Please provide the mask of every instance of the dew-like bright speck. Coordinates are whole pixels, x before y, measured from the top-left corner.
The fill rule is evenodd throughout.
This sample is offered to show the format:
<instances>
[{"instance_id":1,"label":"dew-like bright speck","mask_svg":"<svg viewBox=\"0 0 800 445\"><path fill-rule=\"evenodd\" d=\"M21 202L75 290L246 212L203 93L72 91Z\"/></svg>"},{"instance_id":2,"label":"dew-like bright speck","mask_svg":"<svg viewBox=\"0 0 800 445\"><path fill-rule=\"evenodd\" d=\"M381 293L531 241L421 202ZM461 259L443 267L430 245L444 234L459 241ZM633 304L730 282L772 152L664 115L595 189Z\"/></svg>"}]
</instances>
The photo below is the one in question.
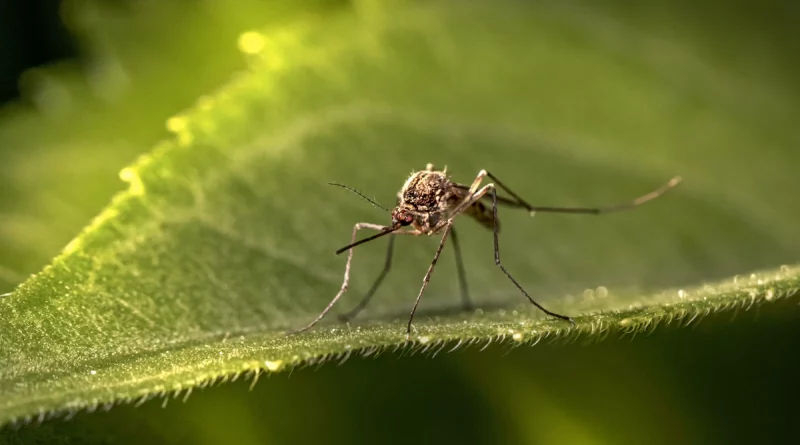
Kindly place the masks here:
<instances>
[{"instance_id":1,"label":"dew-like bright speck","mask_svg":"<svg viewBox=\"0 0 800 445\"><path fill-rule=\"evenodd\" d=\"M96 370L90 370L90 374L92 375L96 375L97 374Z\"/></svg>"},{"instance_id":2,"label":"dew-like bright speck","mask_svg":"<svg viewBox=\"0 0 800 445\"><path fill-rule=\"evenodd\" d=\"M136 173L130 168L125 168L120 171L119 175L120 179L126 182L129 182L135 179L136 175Z\"/></svg>"},{"instance_id":3,"label":"dew-like bright speck","mask_svg":"<svg viewBox=\"0 0 800 445\"><path fill-rule=\"evenodd\" d=\"M774 289L769 288L765 296L766 301L772 301L774 298Z\"/></svg>"},{"instance_id":4,"label":"dew-like bright speck","mask_svg":"<svg viewBox=\"0 0 800 445\"><path fill-rule=\"evenodd\" d=\"M134 195L139 196L143 195L145 190L144 185L139 176L132 168L126 167L120 171L119 176L121 180L129 184L129 192Z\"/></svg>"},{"instance_id":5,"label":"dew-like bright speck","mask_svg":"<svg viewBox=\"0 0 800 445\"><path fill-rule=\"evenodd\" d=\"M419 342L423 344L427 344L430 340L430 337L426 336L421 336L423 337L419 337Z\"/></svg>"},{"instance_id":6,"label":"dew-like bright speck","mask_svg":"<svg viewBox=\"0 0 800 445\"><path fill-rule=\"evenodd\" d=\"M619 322L619 325L622 327L626 327L631 325L632 323L633 325L633 320L630 318L625 318Z\"/></svg>"},{"instance_id":7,"label":"dew-like bright speck","mask_svg":"<svg viewBox=\"0 0 800 445\"><path fill-rule=\"evenodd\" d=\"M185 117L179 116L175 116L168 118L166 122L166 126L167 130L173 133L179 133L185 131L187 127L188 123Z\"/></svg>"},{"instance_id":8,"label":"dew-like bright speck","mask_svg":"<svg viewBox=\"0 0 800 445\"><path fill-rule=\"evenodd\" d=\"M524 337L522 333L518 332L515 332L512 336L513 340L518 342L522 341Z\"/></svg>"},{"instance_id":9,"label":"dew-like bright speck","mask_svg":"<svg viewBox=\"0 0 800 445\"><path fill-rule=\"evenodd\" d=\"M266 37L260 33L253 31L249 31L240 35L238 41L238 47L240 51L246 54L258 54L263 50L266 44Z\"/></svg>"},{"instance_id":10,"label":"dew-like bright speck","mask_svg":"<svg viewBox=\"0 0 800 445\"><path fill-rule=\"evenodd\" d=\"M283 360L278 360L272 361L268 360L264 362L264 363L266 367L269 371L277 371L281 368L283 364Z\"/></svg>"},{"instance_id":11,"label":"dew-like bright speck","mask_svg":"<svg viewBox=\"0 0 800 445\"><path fill-rule=\"evenodd\" d=\"M687 294L685 290L681 289L678 292L678 297L682 299L686 298Z\"/></svg>"}]
</instances>

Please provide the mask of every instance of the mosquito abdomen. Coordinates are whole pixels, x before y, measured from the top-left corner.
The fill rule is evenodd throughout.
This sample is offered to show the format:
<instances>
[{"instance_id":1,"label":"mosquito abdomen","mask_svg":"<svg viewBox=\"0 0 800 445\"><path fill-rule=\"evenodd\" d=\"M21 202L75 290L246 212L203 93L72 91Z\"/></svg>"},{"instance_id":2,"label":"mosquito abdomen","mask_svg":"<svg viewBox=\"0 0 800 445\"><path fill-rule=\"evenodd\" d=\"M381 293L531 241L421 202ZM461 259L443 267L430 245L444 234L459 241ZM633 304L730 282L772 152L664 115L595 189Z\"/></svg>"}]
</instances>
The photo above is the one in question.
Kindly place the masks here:
<instances>
[{"instance_id":1,"label":"mosquito abdomen","mask_svg":"<svg viewBox=\"0 0 800 445\"><path fill-rule=\"evenodd\" d=\"M485 205L482 202L478 201L471 205L466 209L464 213L472 217L485 227L492 230L494 223L493 218L493 214L491 208ZM499 221L497 223L499 232L500 225Z\"/></svg>"}]
</instances>

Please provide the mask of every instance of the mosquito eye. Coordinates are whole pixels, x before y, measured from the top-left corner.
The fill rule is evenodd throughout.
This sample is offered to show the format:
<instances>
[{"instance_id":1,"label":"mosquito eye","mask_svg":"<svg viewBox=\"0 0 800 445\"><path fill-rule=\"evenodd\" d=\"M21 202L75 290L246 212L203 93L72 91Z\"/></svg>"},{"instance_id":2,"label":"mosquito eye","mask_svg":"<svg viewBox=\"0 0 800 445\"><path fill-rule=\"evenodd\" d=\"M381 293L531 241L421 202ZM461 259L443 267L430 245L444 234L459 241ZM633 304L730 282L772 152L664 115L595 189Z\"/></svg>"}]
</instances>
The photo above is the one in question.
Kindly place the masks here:
<instances>
[{"instance_id":1,"label":"mosquito eye","mask_svg":"<svg viewBox=\"0 0 800 445\"><path fill-rule=\"evenodd\" d=\"M401 212L397 212L394 216L394 219L398 222L403 226L407 226L411 224L413 221L413 215L400 211Z\"/></svg>"}]
</instances>

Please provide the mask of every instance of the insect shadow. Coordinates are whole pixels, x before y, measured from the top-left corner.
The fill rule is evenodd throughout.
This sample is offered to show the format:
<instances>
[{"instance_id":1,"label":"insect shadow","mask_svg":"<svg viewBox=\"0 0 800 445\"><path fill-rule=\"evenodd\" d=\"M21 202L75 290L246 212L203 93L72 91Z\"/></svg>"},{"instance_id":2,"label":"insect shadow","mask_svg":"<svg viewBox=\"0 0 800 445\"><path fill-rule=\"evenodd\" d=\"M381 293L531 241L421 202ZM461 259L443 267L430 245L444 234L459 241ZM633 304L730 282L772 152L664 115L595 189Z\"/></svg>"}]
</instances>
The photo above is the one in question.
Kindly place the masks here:
<instances>
[{"instance_id":1,"label":"insect shadow","mask_svg":"<svg viewBox=\"0 0 800 445\"><path fill-rule=\"evenodd\" d=\"M493 232L494 256L495 263L524 296L537 308L548 315L575 324L571 317L549 311L534 300L512 276L501 262L498 237L500 227L498 217L498 205L527 210L532 215L539 212L600 215L635 208L662 195L681 181L681 177L674 177L659 188L625 203L602 207L566 207L532 206L503 184L495 175L482 169L469 186L450 181L446 166L441 172L428 163L426 169L412 173L399 192L396 207L390 211L351 187L335 183L328 184L347 189L391 214L391 224L387 226L363 222L354 225L350 244L335 251L337 255L347 251L348 255L342 284L338 292L317 317L306 325L289 333L296 334L310 329L324 318L348 288L354 247L391 234L383 270L360 302L350 311L339 317L343 320L353 319L368 304L391 268L393 255L395 235L408 235L415 236L441 234L441 239L409 315L405 337L410 340L412 324L418 306L442 251L448 238L452 239L455 255L463 308L469 310L472 306L469 296L459 241L453 223L456 217L463 214L471 217ZM379 233L356 241L357 232L363 229L375 230ZM480 187L485 177L489 177L493 182ZM497 187L510 196L497 196Z\"/></svg>"}]
</instances>

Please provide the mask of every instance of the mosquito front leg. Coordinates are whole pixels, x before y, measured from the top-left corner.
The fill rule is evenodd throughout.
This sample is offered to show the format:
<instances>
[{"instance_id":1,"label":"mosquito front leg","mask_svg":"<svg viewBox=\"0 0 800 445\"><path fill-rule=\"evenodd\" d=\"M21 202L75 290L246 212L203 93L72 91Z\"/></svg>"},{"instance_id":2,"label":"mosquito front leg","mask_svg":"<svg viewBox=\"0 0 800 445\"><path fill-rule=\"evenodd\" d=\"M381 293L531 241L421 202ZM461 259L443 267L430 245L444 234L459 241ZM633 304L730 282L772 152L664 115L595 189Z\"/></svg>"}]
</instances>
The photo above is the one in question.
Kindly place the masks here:
<instances>
[{"instance_id":1,"label":"mosquito front leg","mask_svg":"<svg viewBox=\"0 0 800 445\"><path fill-rule=\"evenodd\" d=\"M381 272L369 290L358 304L353 309L346 313L339 316L340 320L344 321L348 321L358 315L368 304L390 270L392 263L395 236L389 238L387 251L383 270Z\"/></svg>"},{"instance_id":2,"label":"mosquito front leg","mask_svg":"<svg viewBox=\"0 0 800 445\"><path fill-rule=\"evenodd\" d=\"M436 251L432 261L423 279L423 282L420 290L410 314L407 326L407 335L406 339L410 340L412 322L416 311L422 296L428 284L433 271L452 227L452 223L448 222L444 228L444 232L439 245Z\"/></svg>"},{"instance_id":3,"label":"mosquito front leg","mask_svg":"<svg viewBox=\"0 0 800 445\"><path fill-rule=\"evenodd\" d=\"M303 327L289 332L291 334L303 332L311 328L324 318L342 295L347 291L349 282L351 264L353 256L353 249L350 247L348 254L343 281L339 291L322 312L312 321ZM391 228L371 223L357 223L354 226L351 238L351 244L355 242L357 232L362 229L369 229L383 232Z\"/></svg>"}]
</instances>

